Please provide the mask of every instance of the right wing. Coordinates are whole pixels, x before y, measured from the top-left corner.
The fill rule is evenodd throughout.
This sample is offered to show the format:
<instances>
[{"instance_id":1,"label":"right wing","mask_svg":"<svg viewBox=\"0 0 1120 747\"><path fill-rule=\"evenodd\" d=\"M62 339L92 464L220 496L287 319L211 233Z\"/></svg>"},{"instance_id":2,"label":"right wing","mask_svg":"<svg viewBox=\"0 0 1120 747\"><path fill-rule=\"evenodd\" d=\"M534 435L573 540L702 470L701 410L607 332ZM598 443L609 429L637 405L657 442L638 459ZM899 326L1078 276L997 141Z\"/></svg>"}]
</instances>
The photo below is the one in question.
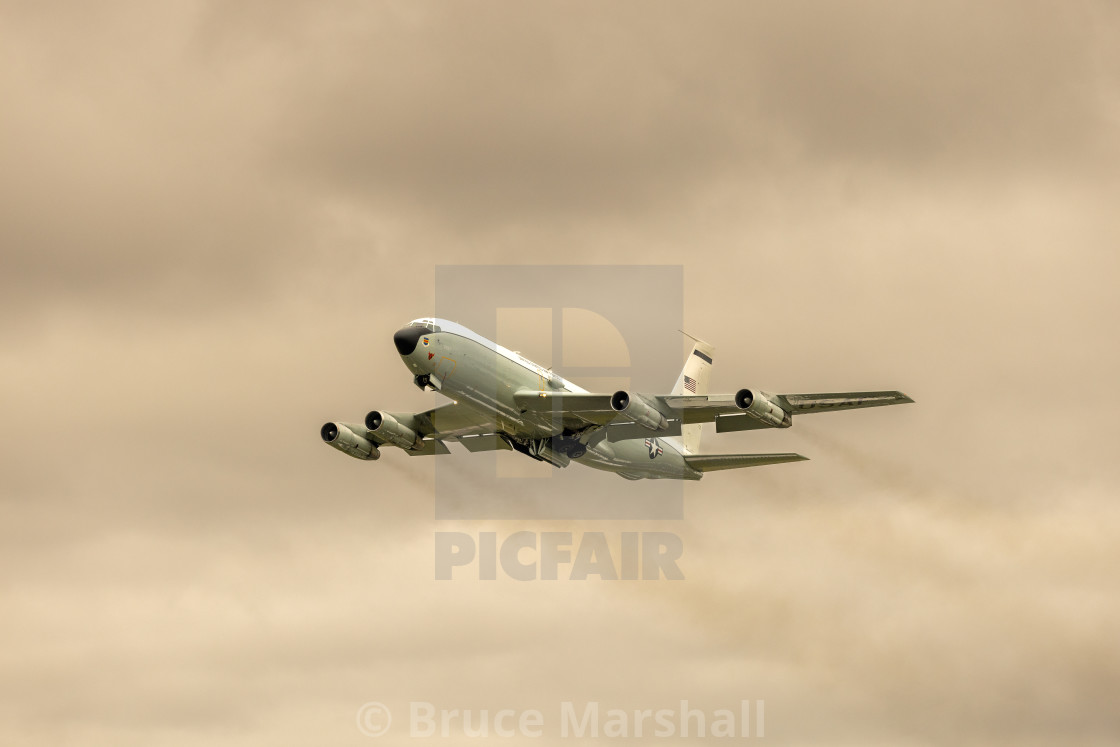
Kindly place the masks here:
<instances>
[{"instance_id":1,"label":"right wing","mask_svg":"<svg viewBox=\"0 0 1120 747\"><path fill-rule=\"evenodd\" d=\"M843 410L908 403L914 400L899 391L849 392L839 393L773 395L743 390L737 394L686 395L637 395L653 405L665 416L666 428L655 432L662 436L680 436L682 425L714 422L719 432L788 427L793 415L834 410ZM552 418L556 425L574 432L589 430L602 431L592 438L592 443L604 437L611 441L617 441L648 437L652 431L611 408L611 394L522 390L514 394L515 401L522 411L535 413L543 419ZM745 391L756 401L756 407L748 410L738 406L736 399ZM760 415L758 403L766 403L770 413Z\"/></svg>"}]
</instances>

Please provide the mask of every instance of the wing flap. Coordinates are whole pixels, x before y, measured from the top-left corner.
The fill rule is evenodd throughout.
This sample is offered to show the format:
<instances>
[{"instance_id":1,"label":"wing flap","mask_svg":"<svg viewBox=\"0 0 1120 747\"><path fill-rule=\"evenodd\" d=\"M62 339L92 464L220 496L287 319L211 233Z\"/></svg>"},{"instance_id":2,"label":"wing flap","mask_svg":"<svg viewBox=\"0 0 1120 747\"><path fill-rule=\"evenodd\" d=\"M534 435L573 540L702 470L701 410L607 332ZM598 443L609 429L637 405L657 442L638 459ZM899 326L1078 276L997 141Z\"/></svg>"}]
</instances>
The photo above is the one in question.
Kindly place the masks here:
<instances>
[{"instance_id":1,"label":"wing flap","mask_svg":"<svg viewBox=\"0 0 1120 747\"><path fill-rule=\"evenodd\" d=\"M717 433L744 431L749 430L773 428L774 426L744 414L725 414L719 415L714 418Z\"/></svg>"},{"instance_id":2,"label":"wing flap","mask_svg":"<svg viewBox=\"0 0 1120 747\"><path fill-rule=\"evenodd\" d=\"M505 450L510 450L511 448L507 442L497 434L492 433L472 436L465 436L457 439L470 453L477 453L486 451Z\"/></svg>"},{"instance_id":3,"label":"wing flap","mask_svg":"<svg viewBox=\"0 0 1120 747\"><path fill-rule=\"evenodd\" d=\"M741 412L734 403L734 395L728 394L714 394L712 395L670 395L657 397L665 407L674 412L682 424L710 423L725 414L737 414Z\"/></svg>"},{"instance_id":4,"label":"wing flap","mask_svg":"<svg viewBox=\"0 0 1120 747\"><path fill-rule=\"evenodd\" d=\"M403 450L410 456L425 456L449 454L449 450L443 442L435 439L423 439L421 448L413 450Z\"/></svg>"},{"instance_id":5,"label":"wing flap","mask_svg":"<svg viewBox=\"0 0 1120 747\"><path fill-rule=\"evenodd\" d=\"M735 410L734 394L713 394L711 395L661 395L657 397L670 409L685 411L696 409L705 409L710 408Z\"/></svg>"}]
</instances>

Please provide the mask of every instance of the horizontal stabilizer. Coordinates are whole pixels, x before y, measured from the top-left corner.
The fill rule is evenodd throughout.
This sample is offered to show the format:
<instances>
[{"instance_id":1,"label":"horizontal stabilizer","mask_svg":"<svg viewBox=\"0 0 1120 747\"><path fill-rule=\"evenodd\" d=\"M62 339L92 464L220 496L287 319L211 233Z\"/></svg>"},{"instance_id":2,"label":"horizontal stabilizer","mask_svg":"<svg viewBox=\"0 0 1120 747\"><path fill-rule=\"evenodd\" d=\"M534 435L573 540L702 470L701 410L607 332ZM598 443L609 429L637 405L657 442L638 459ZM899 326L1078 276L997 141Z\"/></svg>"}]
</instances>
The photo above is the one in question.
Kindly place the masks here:
<instances>
[{"instance_id":1,"label":"horizontal stabilizer","mask_svg":"<svg viewBox=\"0 0 1120 747\"><path fill-rule=\"evenodd\" d=\"M794 453L776 453L772 454L734 454L712 455L688 455L684 456L686 463L695 470L702 472L758 466L807 460L807 457Z\"/></svg>"}]
</instances>

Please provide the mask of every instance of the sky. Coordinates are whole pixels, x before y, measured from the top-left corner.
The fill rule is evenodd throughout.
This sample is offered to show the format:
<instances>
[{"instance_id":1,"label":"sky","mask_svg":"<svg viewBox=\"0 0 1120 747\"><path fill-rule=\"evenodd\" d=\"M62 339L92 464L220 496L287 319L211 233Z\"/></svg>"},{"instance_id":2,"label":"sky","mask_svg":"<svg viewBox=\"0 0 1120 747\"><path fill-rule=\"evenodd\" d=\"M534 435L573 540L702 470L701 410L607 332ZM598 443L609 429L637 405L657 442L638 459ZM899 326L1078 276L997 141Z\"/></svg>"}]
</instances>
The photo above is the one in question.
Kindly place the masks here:
<instances>
[{"instance_id":1,"label":"sky","mask_svg":"<svg viewBox=\"0 0 1120 747\"><path fill-rule=\"evenodd\" d=\"M1112 3L650 2L140 2L0 3L0 449L0 741L7 745L370 744L355 723L364 702L390 706L397 740L412 700L450 709L540 709L552 718L562 700L635 710L765 700L767 742L777 744L1113 744L1120 736L1120 522L1115 330L1120 259L1120 14ZM799 419L788 432L704 433L704 452L799 451L812 461L712 474L686 487L680 521L436 521L434 462L387 449L380 462L360 463L322 445L317 430L326 419L360 421L368 409L425 410L438 400L414 388L390 341L403 322L433 313L437 266L466 265L680 265L685 328L717 347L713 392L749 386L777 392L903 389L917 404ZM589 531L669 531L683 540L682 581L435 581L435 532ZM657 293L626 285L617 292L637 306L658 304ZM619 478L601 474L601 500L610 501ZM680 334L665 329L664 345L687 351Z\"/></svg>"}]
</instances>

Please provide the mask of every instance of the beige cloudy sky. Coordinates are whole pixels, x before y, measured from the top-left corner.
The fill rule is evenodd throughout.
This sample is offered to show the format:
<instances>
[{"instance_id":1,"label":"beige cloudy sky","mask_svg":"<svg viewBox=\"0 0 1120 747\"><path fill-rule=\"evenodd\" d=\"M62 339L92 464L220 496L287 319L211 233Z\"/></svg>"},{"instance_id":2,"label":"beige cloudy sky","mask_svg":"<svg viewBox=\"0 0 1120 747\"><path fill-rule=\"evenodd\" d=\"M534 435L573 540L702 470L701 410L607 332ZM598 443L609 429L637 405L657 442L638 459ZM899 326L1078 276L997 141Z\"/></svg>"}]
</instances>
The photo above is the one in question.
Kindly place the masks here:
<instances>
[{"instance_id":1,"label":"beige cloudy sky","mask_svg":"<svg viewBox=\"0 0 1120 747\"><path fill-rule=\"evenodd\" d=\"M562 699L636 709L764 698L770 744L1114 744L1120 737L1120 489L1116 324L1120 316L1120 15L1112 3L323 3L6 3L0 4L0 405L4 421L0 503L0 740L4 745L369 744L354 722L363 702L426 700L447 708L538 708L552 715ZM685 520L671 523L434 522L432 462L388 452L377 464L350 460L318 442L322 421L431 406L396 358L390 335L403 321L430 313L438 264L683 264L686 327L717 345L716 391L752 385L780 392L902 388L918 405L800 419L790 432L705 435L706 451L801 451L811 462L712 475L685 490ZM680 583L433 581L433 532L440 530L676 531L685 544ZM604 502L619 480L601 475ZM631 287L635 304L658 303Z\"/></svg>"}]
</instances>

